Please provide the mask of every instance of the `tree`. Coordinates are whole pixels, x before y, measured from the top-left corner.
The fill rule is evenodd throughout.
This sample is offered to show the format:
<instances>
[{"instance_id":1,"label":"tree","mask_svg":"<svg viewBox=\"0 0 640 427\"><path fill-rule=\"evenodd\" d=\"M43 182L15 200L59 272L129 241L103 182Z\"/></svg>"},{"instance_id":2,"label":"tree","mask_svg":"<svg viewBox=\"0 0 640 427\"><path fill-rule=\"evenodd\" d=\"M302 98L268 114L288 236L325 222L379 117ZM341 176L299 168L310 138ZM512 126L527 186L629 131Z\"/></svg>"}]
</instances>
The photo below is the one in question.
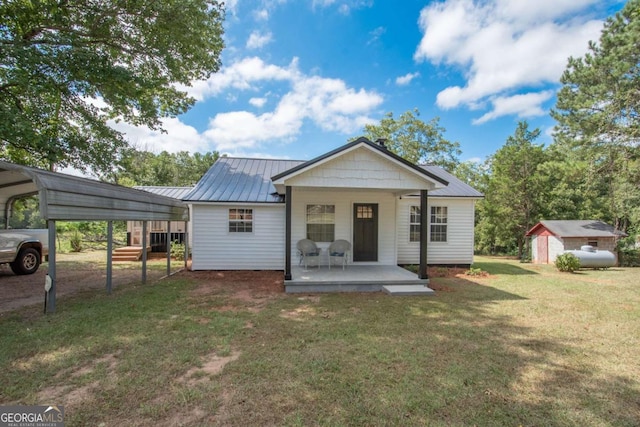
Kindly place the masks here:
<instances>
[{"instance_id":1,"label":"tree","mask_svg":"<svg viewBox=\"0 0 640 427\"><path fill-rule=\"evenodd\" d=\"M186 151L175 153L162 152L158 154L139 150L129 149L123 157L120 170L108 175L105 180L128 186L140 185L145 186L187 186L194 185L216 161L219 156L218 152L208 152L204 154L199 153L191 154Z\"/></svg>"},{"instance_id":2,"label":"tree","mask_svg":"<svg viewBox=\"0 0 640 427\"><path fill-rule=\"evenodd\" d=\"M120 120L161 130L160 119L184 113L195 101L179 88L187 86L193 81L206 78L220 68L219 56L223 47L223 3L213 0L100 1L86 0L6 0L0 3L0 148L0 157L13 161L42 167L71 166L81 170L107 171L127 147L123 135L106 124L110 120Z\"/></svg>"},{"instance_id":3,"label":"tree","mask_svg":"<svg viewBox=\"0 0 640 427\"><path fill-rule=\"evenodd\" d=\"M381 119L380 123L375 125L371 124L365 125L364 136L373 141L385 138L387 147L393 152L413 163L430 164L438 165L450 171L454 169L459 162L458 157L461 153L459 142L450 142L443 137L445 129L439 125L439 119L435 118L427 123L419 119L420 112L416 109L401 114L399 118L395 119L390 111Z\"/></svg>"},{"instance_id":4,"label":"tree","mask_svg":"<svg viewBox=\"0 0 640 427\"><path fill-rule=\"evenodd\" d=\"M598 43L590 42L589 51L583 58L569 58L568 65L561 79L563 86L559 92L556 108L552 113L558 124L555 136L556 143L588 164L586 171L597 187L605 187L608 199L608 211L606 215L613 221L616 228L624 230L633 222L640 219L640 211L636 203L640 196L640 147L640 48L640 0L629 0L621 11L607 20Z\"/></svg>"},{"instance_id":5,"label":"tree","mask_svg":"<svg viewBox=\"0 0 640 427\"><path fill-rule=\"evenodd\" d=\"M499 247L508 251L517 248L518 257L522 258L526 249L525 233L539 220L541 210L540 195L543 194L538 167L545 162L546 157L543 145L533 144L540 134L539 128L530 132L527 121L520 121L513 135L508 137L506 143L489 159L490 173L485 194L485 199L478 204L482 217L478 229L480 246L486 249L493 250Z\"/></svg>"}]
</instances>

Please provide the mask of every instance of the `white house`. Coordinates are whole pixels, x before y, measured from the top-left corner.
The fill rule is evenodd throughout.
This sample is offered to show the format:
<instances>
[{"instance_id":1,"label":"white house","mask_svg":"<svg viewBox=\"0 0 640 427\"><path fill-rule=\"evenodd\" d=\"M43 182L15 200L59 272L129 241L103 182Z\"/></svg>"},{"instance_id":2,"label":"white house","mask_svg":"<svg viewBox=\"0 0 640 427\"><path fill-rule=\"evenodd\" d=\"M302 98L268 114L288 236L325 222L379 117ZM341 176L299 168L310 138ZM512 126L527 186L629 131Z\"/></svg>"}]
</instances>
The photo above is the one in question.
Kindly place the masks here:
<instances>
[{"instance_id":1,"label":"white house","mask_svg":"<svg viewBox=\"0 0 640 427\"><path fill-rule=\"evenodd\" d=\"M297 242L308 237L324 250L333 240L346 239L353 245L348 260L349 265L372 266L396 266L400 264L419 264L419 278L426 278L426 264L468 266L473 263L474 227L474 203L483 195L437 166L417 166L390 152L382 145L361 138L309 161L301 161L221 157L182 200L191 205L192 219L192 270L284 270L285 281L291 279L292 265L298 266Z\"/></svg>"}]
</instances>

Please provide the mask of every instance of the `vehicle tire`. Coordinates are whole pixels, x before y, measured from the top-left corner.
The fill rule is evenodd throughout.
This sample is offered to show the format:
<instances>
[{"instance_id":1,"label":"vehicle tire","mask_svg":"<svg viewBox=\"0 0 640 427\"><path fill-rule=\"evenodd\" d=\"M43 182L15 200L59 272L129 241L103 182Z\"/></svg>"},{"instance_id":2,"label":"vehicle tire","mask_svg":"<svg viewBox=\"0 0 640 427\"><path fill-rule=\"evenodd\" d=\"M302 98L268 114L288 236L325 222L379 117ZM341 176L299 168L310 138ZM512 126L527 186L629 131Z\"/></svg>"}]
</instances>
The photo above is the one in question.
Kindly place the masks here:
<instances>
[{"instance_id":1,"label":"vehicle tire","mask_svg":"<svg viewBox=\"0 0 640 427\"><path fill-rule=\"evenodd\" d=\"M26 275L35 273L38 269L41 262L41 258L40 254L36 249L32 248L25 248L20 251L17 256L14 262L10 263L10 266L13 272L18 275Z\"/></svg>"}]
</instances>

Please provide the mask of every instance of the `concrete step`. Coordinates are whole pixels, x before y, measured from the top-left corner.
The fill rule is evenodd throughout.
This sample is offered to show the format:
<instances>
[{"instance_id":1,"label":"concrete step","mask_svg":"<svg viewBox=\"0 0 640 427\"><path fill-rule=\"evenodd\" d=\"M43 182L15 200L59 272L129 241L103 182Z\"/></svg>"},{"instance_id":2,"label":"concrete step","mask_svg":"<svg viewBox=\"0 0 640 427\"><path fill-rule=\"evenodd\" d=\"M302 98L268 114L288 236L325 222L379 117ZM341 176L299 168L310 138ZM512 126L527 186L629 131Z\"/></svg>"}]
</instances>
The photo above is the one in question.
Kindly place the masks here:
<instances>
[{"instance_id":1,"label":"concrete step","mask_svg":"<svg viewBox=\"0 0 640 427\"><path fill-rule=\"evenodd\" d=\"M407 296L430 295L435 295L435 291L428 287L423 285L397 285L384 285L382 288L384 292L390 295L395 296Z\"/></svg>"}]
</instances>

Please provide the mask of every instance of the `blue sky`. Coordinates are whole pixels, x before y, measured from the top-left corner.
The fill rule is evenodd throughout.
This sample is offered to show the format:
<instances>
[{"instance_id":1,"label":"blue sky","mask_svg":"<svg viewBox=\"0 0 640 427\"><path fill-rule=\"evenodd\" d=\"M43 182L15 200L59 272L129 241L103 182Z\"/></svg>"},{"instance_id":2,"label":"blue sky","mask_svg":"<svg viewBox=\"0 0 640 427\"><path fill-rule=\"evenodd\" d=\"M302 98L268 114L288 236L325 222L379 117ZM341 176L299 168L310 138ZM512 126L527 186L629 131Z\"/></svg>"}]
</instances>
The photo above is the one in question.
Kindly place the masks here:
<instances>
[{"instance_id":1,"label":"blue sky","mask_svg":"<svg viewBox=\"0 0 640 427\"><path fill-rule=\"evenodd\" d=\"M447 139L460 142L463 160L483 160L495 152L515 130L518 121L524 119L544 132L539 142L550 143L553 122L549 115L568 56L583 56L589 40L598 40L604 19L624 6L621 0L383 0L228 0L221 70L205 81L196 81L187 89L198 101L186 115L164 120L166 135L121 123L112 125L125 133L132 144L154 152L187 150L193 152L219 151L233 156L310 159L344 144L350 137L361 135L364 124L377 122L388 112L399 114L417 108L425 122L439 116Z\"/></svg>"}]
</instances>

